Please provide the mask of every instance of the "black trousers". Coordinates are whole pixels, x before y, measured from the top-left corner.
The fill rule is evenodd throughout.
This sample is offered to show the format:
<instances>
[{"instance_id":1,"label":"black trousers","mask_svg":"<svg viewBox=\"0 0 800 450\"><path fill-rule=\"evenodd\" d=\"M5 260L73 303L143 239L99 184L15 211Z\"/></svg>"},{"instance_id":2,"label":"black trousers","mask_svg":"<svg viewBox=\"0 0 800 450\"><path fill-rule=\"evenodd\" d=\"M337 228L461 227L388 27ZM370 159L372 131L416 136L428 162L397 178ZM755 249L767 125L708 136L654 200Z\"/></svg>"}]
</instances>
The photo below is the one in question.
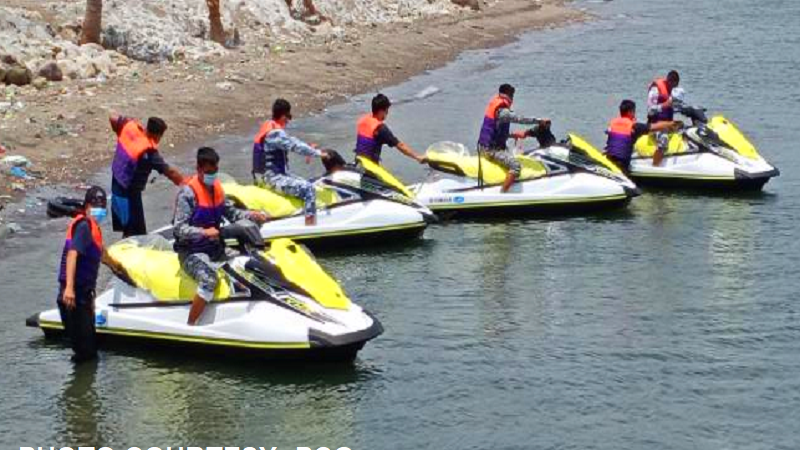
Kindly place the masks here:
<instances>
[{"instance_id":1,"label":"black trousers","mask_svg":"<svg viewBox=\"0 0 800 450\"><path fill-rule=\"evenodd\" d=\"M97 344L95 324L94 299L94 290L84 289L76 289L76 303L74 309L69 309L62 303L63 293L63 289L59 291L58 304L62 322L65 328L65 334L70 342L75 355L73 359L77 362L89 360L96 358L97 354Z\"/></svg>"}]
</instances>

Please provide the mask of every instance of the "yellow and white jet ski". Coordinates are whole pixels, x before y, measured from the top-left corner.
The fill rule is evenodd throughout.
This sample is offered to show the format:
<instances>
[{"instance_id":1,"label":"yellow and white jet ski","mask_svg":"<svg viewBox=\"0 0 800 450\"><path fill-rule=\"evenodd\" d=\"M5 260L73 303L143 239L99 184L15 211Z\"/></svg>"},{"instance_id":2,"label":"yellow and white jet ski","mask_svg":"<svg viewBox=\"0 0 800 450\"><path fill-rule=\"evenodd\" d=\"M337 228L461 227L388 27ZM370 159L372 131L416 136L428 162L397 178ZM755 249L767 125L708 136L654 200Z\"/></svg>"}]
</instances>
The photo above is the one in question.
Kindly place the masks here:
<instances>
[{"instance_id":1,"label":"yellow and white jet ski","mask_svg":"<svg viewBox=\"0 0 800 450\"><path fill-rule=\"evenodd\" d=\"M583 213L623 206L640 193L635 185L599 151L577 135L570 135L564 142L528 151L516 157L522 166L522 175L507 193L501 193L501 187L506 175L503 168L483 157L471 155L464 145L446 142L432 145L427 151L428 163L432 170L427 180L411 187L418 201L436 213L451 216L543 215Z\"/></svg>"},{"instance_id":2,"label":"yellow and white jet ski","mask_svg":"<svg viewBox=\"0 0 800 450\"><path fill-rule=\"evenodd\" d=\"M281 238L291 238L315 248L345 245L349 247L392 242L419 237L435 217L429 209L413 201L405 187L385 169L367 160L359 160L359 167L343 166L315 180L318 206L316 226L305 226L303 212L303 200L260 186L239 184L228 178L223 179L223 188L227 197L240 207L267 212L270 218L261 228L262 237L266 240Z\"/></svg>"},{"instance_id":3,"label":"yellow and white jet ski","mask_svg":"<svg viewBox=\"0 0 800 450\"><path fill-rule=\"evenodd\" d=\"M685 189L690 188L753 191L761 190L770 179L779 175L778 169L768 163L759 153L755 147L733 123L721 116L716 116L707 121L704 110L691 107L683 107L676 109L692 120L692 125L670 135L668 148L661 163L655 167L653 163L653 156L656 150L656 139L653 134L641 137L635 144L635 150L631 164L629 176L641 185Z\"/></svg>"},{"instance_id":4,"label":"yellow and white jet ski","mask_svg":"<svg viewBox=\"0 0 800 450\"><path fill-rule=\"evenodd\" d=\"M240 253L221 264L218 270L219 283L214 300L208 306L195 327L186 324L196 283L181 270L177 255L168 241L158 235L129 238L108 247L109 255L126 269L112 280L110 288L96 299L96 328L101 342L109 344L128 344L167 345L199 350L203 353L241 354L261 358L280 358L332 360L352 360L365 343L381 334L383 329L378 320L350 300L337 282L321 268L303 247L287 239L274 240L266 250L257 228L250 224L249 241L258 243L240 247ZM27 322L28 326L40 328L48 338L64 333L57 308L34 315ZM238 224L222 229L226 237L230 229L243 228Z\"/></svg>"}]
</instances>

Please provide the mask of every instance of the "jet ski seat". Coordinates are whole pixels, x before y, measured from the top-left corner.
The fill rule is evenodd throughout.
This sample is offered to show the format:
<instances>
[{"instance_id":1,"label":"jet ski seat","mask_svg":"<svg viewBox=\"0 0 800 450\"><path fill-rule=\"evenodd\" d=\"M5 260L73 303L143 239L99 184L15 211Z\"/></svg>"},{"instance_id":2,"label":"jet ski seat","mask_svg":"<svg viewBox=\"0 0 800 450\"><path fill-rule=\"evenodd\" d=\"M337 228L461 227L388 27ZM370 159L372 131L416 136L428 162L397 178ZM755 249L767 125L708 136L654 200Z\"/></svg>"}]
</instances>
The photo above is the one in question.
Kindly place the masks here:
<instances>
[{"instance_id":1,"label":"jet ski seat","mask_svg":"<svg viewBox=\"0 0 800 450\"><path fill-rule=\"evenodd\" d=\"M732 123L722 116L716 116L711 118L706 125L709 129L713 131L722 143L742 156L750 159L757 160L761 158L755 147L739 129ZM641 156L648 157L652 157L656 149L656 141L654 133L640 138L635 144L636 153ZM677 132L670 134L669 146L666 155L675 155L684 153L688 147L684 144L684 137L682 133Z\"/></svg>"},{"instance_id":2,"label":"jet ski seat","mask_svg":"<svg viewBox=\"0 0 800 450\"><path fill-rule=\"evenodd\" d=\"M108 248L109 256L122 264L130 278L136 286L149 292L153 297L162 302L188 301L192 299L197 289L196 282L181 269L177 254L172 249L171 243L159 235L150 235L129 238L118 242ZM350 306L350 300L339 285L314 259L303 247L288 239L278 239L270 243L270 248L261 254L276 269L272 275L280 280L282 284L297 287L326 308L347 310ZM220 268L217 274L220 282L214 294L215 301L223 301L233 297L233 292L227 277Z\"/></svg>"},{"instance_id":3,"label":"jet ski seat","mask_svg":"<svg viewBox=\"0 0 800 450\"><path fill-rule=\"evenodd\" d=\"M181 269L177 253L173 252L171 243L161 236L154 235L127 238L112 245L107 249L109 256L123 266L131 280L138 287L148 291L157 300L166 302L183 301L191 300L196 292L197 283ZM214 294L215 300L224 300L230 297L231 293L228 283L220 282ZM220 280L222 275L218 272Z\"/></svg>"},{"instance_id":4,"label":"jet ski seat","mask_svg":"<svg viewBox=\"0 0 800 450\"><path fill-rule=\"evenodd\" d=\"M657 147L656 133L650 133L640 137L635 144L635 151L638 156L650 158L655 154ZM685 153L686 149L683 139L683 135L679 132L669 134L669 144L665 155L675 155Z\"/></svg>"},{"instance_id":5,"label":"jet ski seat","mask_svg":"<svg viewBox=\"0 0 800 450\"><path fill-rule=\"evenodd\" d=\"M479 168L478 156L463 154L450 151L437 151L430 148L426 153L429 166L435 170L476 179L482 171L483 181L488 184L502 184L506 177L506 171L499 165L481 156L481 167ZM547 171L542 163L530 157L518 155L517 159L522 166L521 181L537 178L546 175Z\"/></svg>"},{"instance_id":6,"label":"jet ski seat","mask_svg":"<svg viewBox=\"0 0 800 450\"><path fill-rule=\"evenodd\" d=\"M231 181L223 183L223 189L227 197L231 198L234 202L248 209L265 212L272 218L280 218L290 216L301 212L303 208L303 199L276 192L267 187L251 185L242 185ZM336 192L330 189L317 187L317 204L318 208L329 206L336 203L340 200Z\"/></svg>"}]
</instances>

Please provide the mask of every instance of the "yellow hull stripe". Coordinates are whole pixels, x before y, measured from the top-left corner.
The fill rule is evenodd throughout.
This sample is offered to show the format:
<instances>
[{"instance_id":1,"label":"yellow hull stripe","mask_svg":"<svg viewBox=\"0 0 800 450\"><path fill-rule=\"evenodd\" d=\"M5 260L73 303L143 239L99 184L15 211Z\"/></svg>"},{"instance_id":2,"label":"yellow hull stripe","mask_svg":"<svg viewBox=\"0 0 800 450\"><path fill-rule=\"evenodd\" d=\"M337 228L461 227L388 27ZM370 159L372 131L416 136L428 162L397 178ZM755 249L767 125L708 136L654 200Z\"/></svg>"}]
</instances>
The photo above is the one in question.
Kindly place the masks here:
<instances>
[{"instance_id":1,"label":"yellow hull stripe","mask_svg":"<svg viewBox=\"0 0 800 450\"><path fill-rule=\"evenodd\" d=\"M427 205L432 210L462 209L477 208L503 207L505 206L521 206L553 204L592 203L595 202L621 200L627 198L627 194L614 195L602 197L586 197L566 199L543 200L523 201L480 203L467 204L467 203L457 204Z\"/></svg>"},{"instance_id":2,"label":"yellow hull stripe","mask_svg":"<svg viewBox=\"0 0 800 450\"><path fill-rule=\"evenodd\" d=\"M309 349L311 345L307 342L287 342L283 343L261 342L216 338L188 336L179 334L141 331L109 327L97 328L97 334L104 334L131 337L138 337L179 342L205 344L239 348L258 349ZM60 322L40 321L40 328L47 329L63 330L63 326Z\"/></svg>"},{"instance_id":3,"label":"yellow hull stripe","mask_svg":"<svg viewBox=\"0 0 800 450\"><path fill-rule=\"evenodd\" d=\"M334 237L358 235L363 235L391 231L410 229L421 229L426 227L428 225L423 221L411 224L394 226L379 227L346 231L337 231L325 233L304 234L296 235L289 235L264 238L269 241L286 238L286 239L301 240L311 240L319 238Z\"/></svg>"},{"instance_id":4,"label":"yellow hull stripe","mask_svg":"<svg viewBox=\"0 0 800 450\"><path fill-rule=\"evenodd\" d=\"M636 178L636 177L643 178L679 178L690 179L705 180L728 181L735 181L736 177L723 175L719 176L698 176L690 174L670 174L641 173L631 173L631 177Z\"/></svg>"}]
</instances>

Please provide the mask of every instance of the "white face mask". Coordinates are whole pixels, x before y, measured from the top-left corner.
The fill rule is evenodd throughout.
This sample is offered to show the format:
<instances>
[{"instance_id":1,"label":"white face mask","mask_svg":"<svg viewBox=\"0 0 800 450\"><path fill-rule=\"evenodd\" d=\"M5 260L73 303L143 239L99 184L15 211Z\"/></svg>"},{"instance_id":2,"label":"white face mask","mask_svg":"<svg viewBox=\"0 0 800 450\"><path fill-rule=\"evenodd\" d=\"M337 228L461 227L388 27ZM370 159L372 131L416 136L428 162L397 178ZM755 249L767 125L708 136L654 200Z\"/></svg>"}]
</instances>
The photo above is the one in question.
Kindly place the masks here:
<instances>
[{"instance_id":1,"label":"white face mask","mask_svg":"<svg viewBox=\"0 0 800 450\"><path fill-rule=\"evenodd\" d=\"M93 217L96 222L101 223L105 220L107 216L107 212L106 208L95 207L91 207L89 211L89 216Z\"/></svg>"},{"instance_id":2,"label":"white face mask","mask_svg":"<svg viewBox=\"0 0 800 450\"><path fill-rule=\"evenodd\" d=\"M213 186L215 182L217 179L218 174L214 173L216 174L204 174L203 177L203 183L207 186Z\"/></svg>"}]
</instances>

